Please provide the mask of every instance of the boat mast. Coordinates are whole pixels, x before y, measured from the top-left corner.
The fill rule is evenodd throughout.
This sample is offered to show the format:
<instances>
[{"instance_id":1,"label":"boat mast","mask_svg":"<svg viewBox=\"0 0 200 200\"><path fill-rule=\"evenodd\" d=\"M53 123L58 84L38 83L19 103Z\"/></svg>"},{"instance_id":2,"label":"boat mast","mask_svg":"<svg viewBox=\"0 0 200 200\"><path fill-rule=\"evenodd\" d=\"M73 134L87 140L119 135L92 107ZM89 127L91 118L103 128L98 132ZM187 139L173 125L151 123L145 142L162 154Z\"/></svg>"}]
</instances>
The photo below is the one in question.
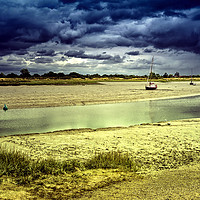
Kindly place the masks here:
<instances>
[{"instance_id":1,"label":"boat mast","mask_svg":"<svg viewBox=\"0 0 200 200\"><path fill-rule=\"evenodd\" d=\"M150 70L149 77L147 79L147 84L149 80L150 78L150 83L151 85L152 72L153 63L154 59L154 55L152 58L152 60Z\"/></svg>"}]
</instances>

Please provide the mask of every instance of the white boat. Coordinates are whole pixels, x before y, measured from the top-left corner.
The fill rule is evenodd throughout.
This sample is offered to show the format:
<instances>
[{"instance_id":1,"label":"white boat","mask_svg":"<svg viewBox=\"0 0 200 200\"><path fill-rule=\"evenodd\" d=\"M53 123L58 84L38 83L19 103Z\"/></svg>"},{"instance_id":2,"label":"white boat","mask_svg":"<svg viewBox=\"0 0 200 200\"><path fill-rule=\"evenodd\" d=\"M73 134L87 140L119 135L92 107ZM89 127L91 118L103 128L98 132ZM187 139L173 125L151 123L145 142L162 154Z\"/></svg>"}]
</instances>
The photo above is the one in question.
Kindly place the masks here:
<instances>
[{"instance_id":1,"label":"white boat","mask_svg":"<svg viewBox=\"0 0 200 200\"><path fill-rule=\"evenodd\" d=\"M154 58L154 55L152 58L152 62L150 67L150 71L149 75L147 79L147 84L145 86L146 90L153 90L157 89L157 85L155 83L151 82L152 76L152 70Z\"/></svg>"}]
</instances>

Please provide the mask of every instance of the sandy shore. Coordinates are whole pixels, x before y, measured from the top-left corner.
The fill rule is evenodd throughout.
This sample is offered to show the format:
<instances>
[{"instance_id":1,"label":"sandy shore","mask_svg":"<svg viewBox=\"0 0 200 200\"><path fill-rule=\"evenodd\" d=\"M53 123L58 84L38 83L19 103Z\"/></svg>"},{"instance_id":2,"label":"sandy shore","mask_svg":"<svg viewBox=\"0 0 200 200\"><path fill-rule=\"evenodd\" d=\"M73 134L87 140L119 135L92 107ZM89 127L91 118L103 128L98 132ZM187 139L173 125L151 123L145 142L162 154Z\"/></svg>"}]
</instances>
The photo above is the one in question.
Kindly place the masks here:
<instances>
[{"instance_id":1,"label":"sandy shore","mask_svg":"<svg viewBox=\"0 0 200 200\"><path fill-rule=\"evenodd\" d=\"M2 107L5 102L9 109L18 108L42 107L55 106L85 105L92 104L112 103L121 102L130 102L139 100L161 98L170 98L179 96L196 95L200 94L200 83L195 86L190 86L188 82L176 82L158 83L158 89L154 91L147 91L144 89L145 83L143 82L105 82L98 85L88 85L82 86L78 85L72 86L0 86L0 100Z\"/></svg>"},{"instance_id":2,"label":"sandy shore","mask_svg":"<svg viewBox=\"0 0 200 200\"><path fill-rule=\"evenodd\" d=\"M148 170L169 169L181 165L190 163L192 160L196 161L200 161L200 142L199 137L200 123L200 119L192 119L190 120L186 120L158 123L144 125L140 125L124 128L115 128L99 129L93 130L89 129L62 131L51 133L26 135L2 137L0 138L0 142L6 146L17 149L26 153L33 158L42 158L53 157L60 160L68 160L72 159L85 160L95 155L95 153L101 152L114 151L127 152L136 160L141 163L143 170Z\"/></svg>"}]
</instances>

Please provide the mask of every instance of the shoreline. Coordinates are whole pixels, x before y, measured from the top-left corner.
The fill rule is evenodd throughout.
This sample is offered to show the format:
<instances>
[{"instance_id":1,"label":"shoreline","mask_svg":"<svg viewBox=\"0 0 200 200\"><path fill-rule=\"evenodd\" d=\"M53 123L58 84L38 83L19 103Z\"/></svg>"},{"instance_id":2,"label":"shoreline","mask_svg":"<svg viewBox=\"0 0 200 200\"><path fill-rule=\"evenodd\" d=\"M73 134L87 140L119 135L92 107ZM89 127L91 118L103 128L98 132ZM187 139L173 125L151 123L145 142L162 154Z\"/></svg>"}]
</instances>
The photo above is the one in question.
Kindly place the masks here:
<instances>
[{"instance_id":1,"label":"shoreline","mask_svg":"<svg viewBox=\"0 0 200 200\"><path fill-rule=\"evenodd\" d=\"M182 159L183 154L188 156L192 153L194 161L200 159L199 131L200 127L200 118L177 120L169 122L163 122L148 124L144 124L126 127L117 127L93 129L79 129L67 130L44 133L20 135L13 135L0 137L0 142L8 148L13 148L25 152L33 158L36 159L54 157L59 160L69 160L74 159L83 160L88 159L95 155L95 153L102 152L115 151L119 150L121 152L130 154L134 159L139 161L144 164L146 170L154 171L162 168L167 169L173 168L177 165L172 158L173 156L178 157L175 159ZM184 162L182 164L187 164L188 160L185 158L180 162ZM151 168L152 162L154 163L152 170Z\"/></svg>"}]
</instances>

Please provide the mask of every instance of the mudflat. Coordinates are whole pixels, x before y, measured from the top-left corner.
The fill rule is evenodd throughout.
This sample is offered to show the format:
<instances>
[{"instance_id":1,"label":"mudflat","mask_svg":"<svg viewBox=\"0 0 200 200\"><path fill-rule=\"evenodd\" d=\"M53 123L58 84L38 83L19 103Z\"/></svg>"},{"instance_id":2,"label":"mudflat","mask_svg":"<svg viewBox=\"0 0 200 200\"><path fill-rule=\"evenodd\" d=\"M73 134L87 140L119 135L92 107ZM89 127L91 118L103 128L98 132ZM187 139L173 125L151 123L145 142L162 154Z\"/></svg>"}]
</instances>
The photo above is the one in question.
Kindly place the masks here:
<instances>
[{"instance_id":1,"label":"mudflat","mask_svg":"<svg viewBox=\"0 0 200 200\"><path fill-rule=\"evenodd\" d=\"M158 90L149 91L145 90L145 82L103 82L96 85L84 85L62 86L57 85L42 86L44 85L36 86L0 86L0 100L1 104L6 103L9 109L20 108L45 107L49 107L78 105L99 104L108 103L127 102L131 102L140 100L160 98L170 98L179 96L196 95L200 94L200 84L193 86L189 85L189 82L174 82L158 83Z\"/></svg>"}]
</instances>

